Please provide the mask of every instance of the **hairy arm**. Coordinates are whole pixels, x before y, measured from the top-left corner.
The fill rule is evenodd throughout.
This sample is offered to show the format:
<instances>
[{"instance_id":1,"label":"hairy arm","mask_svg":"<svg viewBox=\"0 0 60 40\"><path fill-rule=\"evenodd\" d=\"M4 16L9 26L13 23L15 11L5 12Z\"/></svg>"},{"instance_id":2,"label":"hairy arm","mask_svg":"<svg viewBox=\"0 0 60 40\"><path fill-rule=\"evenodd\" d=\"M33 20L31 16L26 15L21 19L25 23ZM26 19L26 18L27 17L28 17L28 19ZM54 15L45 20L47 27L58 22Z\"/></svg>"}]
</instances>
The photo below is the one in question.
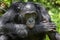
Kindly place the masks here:
<instances>
[{"instance_id":1,"label":"hairy arm","mask_svg":"<svg viewBox=\"0 0 60 40\"><path fill-rule=\"evenodd\" d=\"M17 6L19 5L15 4L14 6L14 4L9 8L11 9L7 9L9 10L4 14L2 16L0 19L0 31L2 37L3 34L7 34L11 35L8 33L13 33L14 35L14 33L21 37L23 37L27 35L27 32L24 25L22 24L17 24L11 21L14 21L14 19L18 14L18 10L19 10ZM21 26L22 26L22 27L21 28Z\"/></svg>"},{"instance_id":2,"label":"hairy arm","mask_svg":"<svg viewBox=\"0 0 60 40\"><path fill-rule=\"evenodd\" d=\"M36 8L37 8L39 14L38 16L39 16L39 27L42 27L45 28L45 30L47 30L47 31L45 31L47 34L49 36L50 40L59 40L58 38L59 38L59 36L57 36L59 34L56 32L56 26L54 25L54 23L52 23L51 19L50 19L50 17L48 13L44 7L38 4L36 4ZM37 29L37 26L36 26L36 29ZM42 26L41 26L42 25ZM44 30L44 29L43 30ZM39 32L39 31L38 32ZM58 38L57 38L58 37Z\"/></svg>"}]
</instances>

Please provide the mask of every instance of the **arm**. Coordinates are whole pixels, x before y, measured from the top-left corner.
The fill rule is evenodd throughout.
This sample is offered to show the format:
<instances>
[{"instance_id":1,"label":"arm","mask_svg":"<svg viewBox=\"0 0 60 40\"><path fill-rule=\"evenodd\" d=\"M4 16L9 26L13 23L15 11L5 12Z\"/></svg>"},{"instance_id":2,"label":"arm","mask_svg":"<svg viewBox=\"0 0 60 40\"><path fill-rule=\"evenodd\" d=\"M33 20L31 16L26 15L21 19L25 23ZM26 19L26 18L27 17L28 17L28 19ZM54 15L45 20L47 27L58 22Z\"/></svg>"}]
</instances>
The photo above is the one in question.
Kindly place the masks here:
<instances>
[{"instance_id":1,"label":"arm","mask_svg":"<svg viewBox=\"0 0 60 40\"><path fill-rule=\"evenodd\" d=\"M41 27L45 28L50 29L45 32L47 32L49 33L47 33L50 39L51 40L60 40L56 37L60 37L56 35L58 35L56 31L55 32L56 26L52 24L52 22L48 13L44 7L38 4L36 5L38 12L41 16L39 16L39 20L40 18L39 22L41 23L41 21L43 26ZM39 25L41 25L40 23ZM52 30L54 31L51 31ZM48 31L49 31L50 32L48 32Z\"/></svg>"},{"instance_id":2,"label":"arm","mask_svg":"<svg viewBox=\"0 0 60 40\"><path fill-rule=\"evenodd\" d=\"M54 26L52 27L49 26L50 24L48 24L50 22L51 23L51 20L49 15L48 12L46 10L42 5L39 5L39 4L35 4L37 10L37 13L38 13L37 15L38 15L37 21L36 21L38 24L35 24L35 28L33 29L38 32L40 31L40 32L47 32L47 31L51 31L52 30L52 28L56 28ZM48 27L49 26L49 27Z\"/></svg>"},{"instance_id":3,"label":"arm","mask_svg":"<svg viewBox=\"0 0 60 40\"><path fill-rule=\"evenodd\" d=\"M21 29L26 32L27 35L27 33L25 29L24 28L26 27L21 27L22 25L21 24L17 24L12 22L14 19L18 14L18 9L16 4L14 5L12 5L8 11L4 14L2 16L0 19L0 30L4 30L2 31L0 31L1 34L2 32L1 37L4 33L8 34L9 33L13 33L13 32L17 34L18 35L22 35L20 37L25 33L23 32L19 32ZM18 29L17 25L18 26L20 27L18 31ZM7 32L6 33L6 31L7 31Z\"/></svg>"},{"instance_id":4,"label":"arm","mask_svg":"<svg viewBox=\"0 0 60 40\"><path fill-rule=\"evenodd\" d=\"M26 29L26 25L20 24L18 24L9 23L5 24L2 28L3 28L5 33L9 35L10 33L13 34L17 35L18 37L23 38L27 36L28 34L27 30ZM13 36L13 35L12 34L12 36Z\"/></svg>"},{"instance_id":5,"label":"arm","mask_svg":"<svg viewBox=\"0 0 60 40\"><path fill-rule=\"evenodd\" d=\"M2 30L2 31L0 31L1 32L4 30L1 28L7 23L8 23L13 20L17 13L16 14L14 9L9 9L6 13L1 16L0 21L0 30Z\"/></svg>"}]
</instances>

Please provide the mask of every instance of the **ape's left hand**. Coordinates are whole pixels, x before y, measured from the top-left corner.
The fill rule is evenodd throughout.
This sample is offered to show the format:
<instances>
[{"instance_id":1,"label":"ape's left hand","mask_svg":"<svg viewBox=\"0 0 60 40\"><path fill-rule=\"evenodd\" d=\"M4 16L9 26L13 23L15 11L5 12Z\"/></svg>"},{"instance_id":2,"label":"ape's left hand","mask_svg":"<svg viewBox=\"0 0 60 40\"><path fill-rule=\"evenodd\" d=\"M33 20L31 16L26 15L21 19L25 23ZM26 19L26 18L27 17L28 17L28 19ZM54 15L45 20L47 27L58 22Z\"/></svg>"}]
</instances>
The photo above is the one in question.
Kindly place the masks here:
<instances>
[{"instance_id":1,"label":"ape's left hand","mask_svg":"<svg viewBox=\"0 0 60 40\"><path fill-rule=\"evenodd\" d=\"M56 27L54 23L50 22L40 22L40 24L39 25L35 25L34 31L35 30L38 32L46 32L53 31L57 31L55 29Z\"/></svg>"},{"instance_id":2,"label":"ape's left hand","mask_svg":"<svg viewBox=\"0 0 60 40\"><path fill-rule=\"evenodd\" d=\"M56 28L56 27L54 23L50 22L45 22L47 23L41 22L40 25L41 23L42 28L47 29L44 31L57 31L55 30Z\"/></svg>"}]
</instances>

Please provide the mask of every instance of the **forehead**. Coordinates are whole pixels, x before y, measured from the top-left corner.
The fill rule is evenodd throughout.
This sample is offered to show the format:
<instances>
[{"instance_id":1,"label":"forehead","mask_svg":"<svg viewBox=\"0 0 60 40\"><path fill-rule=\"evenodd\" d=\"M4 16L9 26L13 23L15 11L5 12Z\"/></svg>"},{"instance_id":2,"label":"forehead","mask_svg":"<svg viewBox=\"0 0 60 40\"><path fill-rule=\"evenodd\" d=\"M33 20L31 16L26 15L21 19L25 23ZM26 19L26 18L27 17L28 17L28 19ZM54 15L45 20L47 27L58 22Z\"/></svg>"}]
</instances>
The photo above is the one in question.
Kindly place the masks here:
<instances>
[{"instance_id":1,"label":"forehead","mask_svg":"<svg viewBox=\"0 0 60 40\"><path fill-rule=\"evenodd\" d=\"M32 3L25 3L21 8L22 11L26 11L24 10L29 11L35 11L36 9L35 5Z\"/></svg>"},{"instance_id":2,"label":"forehead","mask_svg":"<svg viewBox=\"0 0 60 40\"><path fill-rule=\"evenodd\" d=\"M36 12L36 8L34 4L30 3L26 3L26 5L25 3L23 7L21 7L21 12L24 13L22 12L26 13L29 13Z\"/></svg>"}]
</instances>

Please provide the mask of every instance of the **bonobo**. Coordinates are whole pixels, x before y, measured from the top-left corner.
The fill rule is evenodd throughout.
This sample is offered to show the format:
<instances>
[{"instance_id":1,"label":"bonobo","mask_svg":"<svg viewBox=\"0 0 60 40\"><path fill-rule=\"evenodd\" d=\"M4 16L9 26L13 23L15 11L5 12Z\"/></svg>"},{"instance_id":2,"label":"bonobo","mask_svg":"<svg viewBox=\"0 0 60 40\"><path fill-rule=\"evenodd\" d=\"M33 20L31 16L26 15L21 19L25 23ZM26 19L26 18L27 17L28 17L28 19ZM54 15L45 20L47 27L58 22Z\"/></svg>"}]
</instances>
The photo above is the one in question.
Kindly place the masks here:
<instances>
[{"instance_id":1,"label":"bonobo","mask_svg":"<svg viewBox=\"0 0 60 40\"><path fill-rule=\"evenodd\" d=\"M35 3L29 2L24 3L18 2L13 4L12 4L7 12L5 14L4 13L0 19L0 37L1 35L0 39L3 40L44 40L44 39L47 33L48 37L49 35L50 40L60 40L60 38L58 38L59 36L55 29L56 29L56 25L55 27L54 23L52 23L52 22L49 15L45 9L40 3L40 5Z\"/></svg>"}]
</instances>

